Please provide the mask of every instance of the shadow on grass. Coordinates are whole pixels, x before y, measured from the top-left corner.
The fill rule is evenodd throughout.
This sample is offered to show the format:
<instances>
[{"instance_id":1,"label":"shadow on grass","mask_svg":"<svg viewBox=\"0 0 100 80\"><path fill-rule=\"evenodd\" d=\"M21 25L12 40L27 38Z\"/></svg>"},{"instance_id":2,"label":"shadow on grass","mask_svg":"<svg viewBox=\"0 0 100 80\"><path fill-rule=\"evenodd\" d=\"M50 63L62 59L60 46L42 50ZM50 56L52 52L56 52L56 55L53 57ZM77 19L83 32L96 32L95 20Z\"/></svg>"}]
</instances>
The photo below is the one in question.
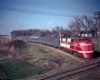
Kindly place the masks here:
<instances>
[{"instance_id":1,"label":"shadow on grass","mask_svg":"<svg viewBox=\"0 0 100 80\"><path fill-rule=\"evenodd\" d=\"M95 59L100 57L100 52L96 50L95 50L93 54L93 58Z\"/></svg>"}]
</instances>

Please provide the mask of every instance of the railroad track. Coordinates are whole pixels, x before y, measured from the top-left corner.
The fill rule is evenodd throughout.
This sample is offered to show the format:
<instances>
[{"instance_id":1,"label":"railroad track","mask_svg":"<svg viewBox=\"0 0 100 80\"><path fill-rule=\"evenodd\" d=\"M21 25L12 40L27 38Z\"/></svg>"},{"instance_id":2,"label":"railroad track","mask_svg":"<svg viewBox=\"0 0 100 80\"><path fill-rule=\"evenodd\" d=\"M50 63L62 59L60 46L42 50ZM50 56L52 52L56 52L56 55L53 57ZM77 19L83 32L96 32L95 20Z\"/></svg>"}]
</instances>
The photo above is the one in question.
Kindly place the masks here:
<instances>
[{"instance_id":1,"label":"railroad track","mask_svg":"<svg viewBox=\"0 0 100 80\"><path fill-rule=\"evenodd\" d=\"M74 69L68 70L61 72L60 72L56 74L44 77L37 79L40 80L59 80L66 79L66 80L80 75L85 74L92 71L97 69L100 68L99 65L100 67L100 62L95 62L97 63L87 64L82 67L79 67Z\"/></svg>"}]
</instances>

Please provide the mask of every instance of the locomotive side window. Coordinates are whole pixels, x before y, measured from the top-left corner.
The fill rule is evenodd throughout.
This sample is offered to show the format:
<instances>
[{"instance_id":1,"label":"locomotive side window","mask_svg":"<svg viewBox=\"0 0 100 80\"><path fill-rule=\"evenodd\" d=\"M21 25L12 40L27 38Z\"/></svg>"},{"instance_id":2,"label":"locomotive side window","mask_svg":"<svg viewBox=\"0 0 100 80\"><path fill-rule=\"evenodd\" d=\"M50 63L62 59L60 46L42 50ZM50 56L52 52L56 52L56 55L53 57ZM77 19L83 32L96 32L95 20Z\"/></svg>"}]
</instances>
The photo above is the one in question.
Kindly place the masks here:
<instances>
[{"instance_id":1,"label":"locomotive side window","mask_svg":"<svg viewBox=\"0 0 100 80\"><path fill-rule=\"evenodd\" d=\"M74 39L72 39L71 42L74 42Z\"/></svg>"},{"instance_id":2,"label":"locomotive side window","mask_svg":"<svg viewBox=\"0 0 100 80\"><path fill-rule=\"evenodd\" d=\"M67 38L64 39L67 41Z\"/></svg>"},{"instance_id":3,"label":"locomotive side window","mask_svg":"<svg viewBox=\"0 0 100 80\"><path fill-rule=\"evenodd\" d=\"M72 39L71 42L76 42L76 39Z\"/></svg>"}]
</instances>

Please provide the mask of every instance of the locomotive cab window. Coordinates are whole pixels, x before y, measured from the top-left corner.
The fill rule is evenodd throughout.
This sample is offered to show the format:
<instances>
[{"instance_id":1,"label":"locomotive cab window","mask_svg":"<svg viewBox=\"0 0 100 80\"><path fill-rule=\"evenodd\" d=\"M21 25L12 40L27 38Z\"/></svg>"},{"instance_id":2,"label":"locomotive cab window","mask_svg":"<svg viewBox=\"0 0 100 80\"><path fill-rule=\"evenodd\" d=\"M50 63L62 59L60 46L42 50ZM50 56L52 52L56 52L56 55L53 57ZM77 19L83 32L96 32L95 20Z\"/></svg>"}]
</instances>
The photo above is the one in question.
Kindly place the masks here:
<instances>
[{"instance_id":1,"label":"locomotive cab window","mask_svg":"<svg viewBox=\"0 0 100 80\"><path fill-rule=\"evenodd\" d=\"M77 40L82 41L84 40L84 38L80 38Z\"/></svg>"},{"instance_id":2,"label":"locomotive cab window","mask_svg":"<svg viewBox=\"0 0 100 80\"><path fill-rule=\"evenodd\" d=\"M86 37L85 40L90 41L90 38Z\"/></svg>"},{"instance_id":3,"label":"locomotive cab window","mask_svg":"<svg viewBox=\"0 0 100 80\"><path fill-rule=\"evenodd\" d=\"M74 39L72 39L71 42L74 42Z\"/></svg>"}]
</instances>

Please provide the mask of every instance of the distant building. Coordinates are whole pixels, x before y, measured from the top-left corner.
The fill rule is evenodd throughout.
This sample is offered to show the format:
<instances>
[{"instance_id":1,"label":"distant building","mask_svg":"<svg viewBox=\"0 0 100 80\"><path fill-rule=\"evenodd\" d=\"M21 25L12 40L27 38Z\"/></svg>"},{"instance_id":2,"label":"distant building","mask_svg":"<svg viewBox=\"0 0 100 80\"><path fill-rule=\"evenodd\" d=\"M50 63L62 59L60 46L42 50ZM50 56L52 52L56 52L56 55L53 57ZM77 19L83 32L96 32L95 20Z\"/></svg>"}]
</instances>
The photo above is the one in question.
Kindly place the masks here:
<instances>
[{"instance_id":1,"label":"distant building","mask_svg":"<svg viewBox=\"0 0 100 80\"><path fill-rule=\"evenodd\" d=\"M0 35L0 45L3 44L10 42L11 42L11 36L5 35Z\"/></svg>"}]
</instances>

